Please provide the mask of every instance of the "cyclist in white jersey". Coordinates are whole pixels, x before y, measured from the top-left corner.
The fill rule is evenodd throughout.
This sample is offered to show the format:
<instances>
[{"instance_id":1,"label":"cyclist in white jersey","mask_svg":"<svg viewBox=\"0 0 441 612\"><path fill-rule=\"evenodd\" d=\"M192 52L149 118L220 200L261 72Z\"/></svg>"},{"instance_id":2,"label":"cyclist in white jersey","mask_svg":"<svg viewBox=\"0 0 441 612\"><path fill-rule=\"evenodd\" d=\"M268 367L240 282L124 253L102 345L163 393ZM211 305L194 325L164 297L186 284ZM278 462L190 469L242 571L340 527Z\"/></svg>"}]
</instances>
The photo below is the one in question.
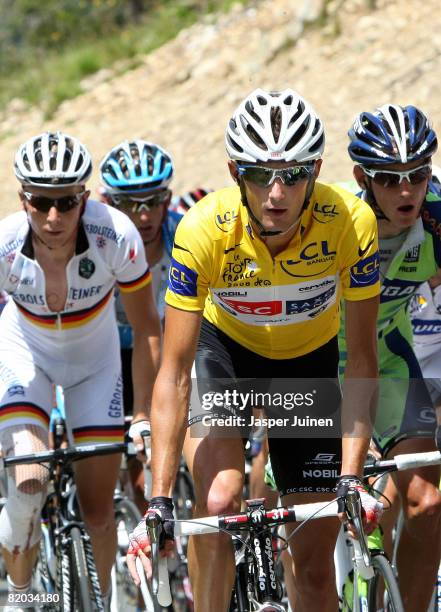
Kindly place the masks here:
<instances>
[{"instance_id":1,"label":"cyclist in white jersey","mask_svg":"<svg viewBox=\"0 0 441 612\"><path fill-rule=\"evenodd\" d=\"M118 335L112 299L115 282L121 290L127 315L134 331L135 412L146 419L152 386L159 360L160 326L150 286L150 275L139 233L127 216L103 204L89 200L85 184L92 170L91 156L78 140L60 132L42 134L28 140L18 149L15 160L15 173L21 184L19 194L23 209L0 222L0 288L11 295L0 319L0 442L3 455L26 454L46 449L48 445L48 428L53 383L64 387L70 441L79 444L122 440L123 430L122 389ZM9 576L10 590L28 591L40 535L39 514L46 495L47 470L38 466L22 466L9 473L8 500L0 515L0 540ZM121 457L113 455L84 460L75 464L75 474L81 508L92 541L102 592L106 595L110 586L110 572L116 549L116 533L113 514L113 494Z\"/></svg>"}]
</instances>

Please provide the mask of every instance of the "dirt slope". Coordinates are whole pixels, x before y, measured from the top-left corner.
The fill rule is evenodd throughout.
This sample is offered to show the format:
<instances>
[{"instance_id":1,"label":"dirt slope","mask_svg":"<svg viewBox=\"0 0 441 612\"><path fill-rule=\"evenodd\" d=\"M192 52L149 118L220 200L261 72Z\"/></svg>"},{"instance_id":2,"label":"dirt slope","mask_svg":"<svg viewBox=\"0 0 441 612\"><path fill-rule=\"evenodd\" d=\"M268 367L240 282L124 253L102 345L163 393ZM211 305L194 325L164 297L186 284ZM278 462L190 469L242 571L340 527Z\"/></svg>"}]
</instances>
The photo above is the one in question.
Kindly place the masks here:
<instances>
[{"instance_id":1,"label":"dirt slope","mask_svg":"<svg viewBox=\"0 0 441 612\"><path fill-rule=\"evenodd\" d=\"M199 185L217 188L229 182L226 168L223 135L228 117L239 100L257 86L273 89L288 87L296 89L312 102L326 123L327 143L322 175L325 180L344 179L350 176L351 166L346 153L346 132L355 114L386 102L419 105L430 115L435 126L441 132L441 15L439 0L378 0L378 9L370 13L365 0L346 0L339 12L339 34L335 36L335 23L319 29L309 27L300 35L300 12L307 8L312 15L321 1L295 2L291 0L256 0L252 6L245 9L239 6L213 24L198 24L180 34L177 38L145 58L141 66L121 76L104 80L109 71L85 82L85 94L64 104L49 122L44 122L39 111L23 109L19 102L14 102L0 122L0 175L1 184L0 217L17 209L16 184L12 169L13 155L18 145L28 137L45 129L61 129L79 137L90 149L96 162L91 187L97 187L99 161L107 150L124 138L143 137L162 144L173 156L176 169L174 188L176 192Z\"/></svg>"}]
</instances>

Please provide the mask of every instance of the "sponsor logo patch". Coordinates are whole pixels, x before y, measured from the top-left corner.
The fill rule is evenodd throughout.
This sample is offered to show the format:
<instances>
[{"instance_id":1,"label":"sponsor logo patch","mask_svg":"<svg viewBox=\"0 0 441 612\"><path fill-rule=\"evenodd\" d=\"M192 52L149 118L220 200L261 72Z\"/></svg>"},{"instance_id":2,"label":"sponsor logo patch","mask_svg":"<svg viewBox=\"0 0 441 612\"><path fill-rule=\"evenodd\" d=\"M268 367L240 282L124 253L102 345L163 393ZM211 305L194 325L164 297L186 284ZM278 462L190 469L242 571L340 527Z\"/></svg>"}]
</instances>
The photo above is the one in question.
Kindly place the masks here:
<instances>
[{"instance_id":1,"label":"sponsor logo patch","mask_svg":"<svg viewBox=\"0 0 441 612\"><path fill-rule=\"evenodd\" d=\"M379 254L377 252L358 262L350 269L350 288L363 287L373 285L379 281L379 270L380 266L379 261Z\"/></svg>"},{"instance_id":2,"label":"sponsor logo patch","mask_svg":"<svg viewBox=\"0 0 441 612\"><path fill-rule=\"evenodd\" d=\"M179 262L172 258L169 270L168 285L170 290L179 295L190 297L197 297L197 281L198 275L196 271Z\"/></svg>"}]
</instances>

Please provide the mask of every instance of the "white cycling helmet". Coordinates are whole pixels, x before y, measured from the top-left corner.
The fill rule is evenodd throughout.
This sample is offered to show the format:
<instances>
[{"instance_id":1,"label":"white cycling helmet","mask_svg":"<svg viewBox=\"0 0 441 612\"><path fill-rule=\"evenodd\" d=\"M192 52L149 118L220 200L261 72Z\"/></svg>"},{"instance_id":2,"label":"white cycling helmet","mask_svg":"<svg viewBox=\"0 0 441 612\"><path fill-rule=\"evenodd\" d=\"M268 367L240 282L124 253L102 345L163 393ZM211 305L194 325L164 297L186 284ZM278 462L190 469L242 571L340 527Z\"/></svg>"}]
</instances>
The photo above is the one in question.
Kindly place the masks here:
<instances>
[{"instance_id":1,"label":"white cycling helmet","mask_svg":"<svg viewBox=\"0 0 441 612\"><path fill-rule=\"evenodd\" d=\"M45 132L29 139L19 147L15 157L14 169L17 179L23 184L40 187L53 188L80 184L84 184L90 176L92 171L92 162L90 154L81 142L75 138L61 132Z\"/></svg>"},{"instance_id":2,"label":"white cycling helmet","mask_svg":"<svg viewBox=\"0 0 441 612\"><path fill-rule=\"evenodd\" d=\"M238 106L229 122L226 132L226 146L229 157L234 160L254 163L258 162L281 161L309 162L321 158L324 148L324 129L321 121L310 104L291 88L282 91L268 92L257 88Z\"/></svg>"}]
</instances>

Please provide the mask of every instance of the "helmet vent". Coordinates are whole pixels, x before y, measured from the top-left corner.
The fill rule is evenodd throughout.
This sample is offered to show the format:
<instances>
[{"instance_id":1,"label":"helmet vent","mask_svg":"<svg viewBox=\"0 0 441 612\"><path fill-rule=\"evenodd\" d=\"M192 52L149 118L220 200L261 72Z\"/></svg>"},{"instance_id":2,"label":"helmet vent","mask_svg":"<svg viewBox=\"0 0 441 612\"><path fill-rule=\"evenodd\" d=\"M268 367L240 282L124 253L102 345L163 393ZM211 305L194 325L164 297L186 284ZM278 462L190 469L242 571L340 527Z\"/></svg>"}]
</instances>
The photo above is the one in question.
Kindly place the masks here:
<instances>
[{"instance_id":1,"label":"helmet vent","mask_svg":"<svg viewBox=\"0 0 441 612\"><path fill-rule=\"evenodd\" d=\"M261 118L254 110L252 103L248 101L245 107L250 116L255 120L258 124L263 126L263 122Z\"/></svg>"},{"instance_id":2,"label":"helmet vent","mask_svg":"<svg viewBox=\"0 0 441 612\"><path fill-rule=\"evenodd\" d=\"M399 118L396 109L392 106L389 107L389 112L393 122L397 129L399 130L400 126Z\"/></svg>"},{"instance_id":3,"label":"helmet vent","mask_svg":"<svg viewBox=\"0 0 441 612\"><path fill-rule=\"evenodd\" d=\"M321 150L321 149L323 145L324 138L324 134L323 132L317 141L316 141L312 147L310 147L310 151L313 152L317 150Z\"/></svg>"},{"instance_id":4,"label":"helmet vent","mask_svg":"<svg viewBox=\"0 0 441 612\"><path fill-rule=\"evenodd\" d=\"M271 107L271 127L273 136L276 143L279 141L282 119L282 113L280 107Z\"/></svg>"},{"instance_id":5,"label":"helmet vent","mask_svg":"<svg viewBox=\"0 0 441 612\"><path fill-rule=\"evenodd\" d=\"M288 125L288 128L292 126L299 118L301 116L305 109L303 103L299 102L299 103L295 112L291 118Z\"/></svg>"},{"instance_id":6,"label":"helmet vent","mask_svg":"<svg viewBox=\"0 0 441 612\"><path fill-rule=\"evenodd\" d=\"M230 146L240 153L243 153L243 148L236 142L238 141L233 140L230 135L227 135L227 140Z\"/></svg>"},{"instance_id":7,"label":"helmet vent","mask_svg":"<svg viewBox=\"0 0 441 612\"><path fill-rule=\"evenodd\" d=\"M240 117L243 129L247 132L249 137L254 143L256 145L262 150L266 150L267 148L265 143L254 128L249 124L243 116Z\"/></svg>"},{"instance_id":8,"label":"helmet vent","mask_svg":"<svg viewBox=\"0 0 441 612\"><path fill-rule=\"evenodd\" d=\"M308 117L307 121L303 122L303 123L296 131L288 142L286 146L286 150L290 150L291 149L296 145L297 145L307 130L310 123L310 117Z\"/></svg>"},{"instance_id":9,"label":"helmet vent","mask_svg":"<svg viewBox=\"0 0 441 612\"><path fill-rule=\"evenodd\" d=\"M262 96L257 96L257 101L258 101L260 105L264 106L267 105L267 100Z\"/></svg>"}]
</instances>

